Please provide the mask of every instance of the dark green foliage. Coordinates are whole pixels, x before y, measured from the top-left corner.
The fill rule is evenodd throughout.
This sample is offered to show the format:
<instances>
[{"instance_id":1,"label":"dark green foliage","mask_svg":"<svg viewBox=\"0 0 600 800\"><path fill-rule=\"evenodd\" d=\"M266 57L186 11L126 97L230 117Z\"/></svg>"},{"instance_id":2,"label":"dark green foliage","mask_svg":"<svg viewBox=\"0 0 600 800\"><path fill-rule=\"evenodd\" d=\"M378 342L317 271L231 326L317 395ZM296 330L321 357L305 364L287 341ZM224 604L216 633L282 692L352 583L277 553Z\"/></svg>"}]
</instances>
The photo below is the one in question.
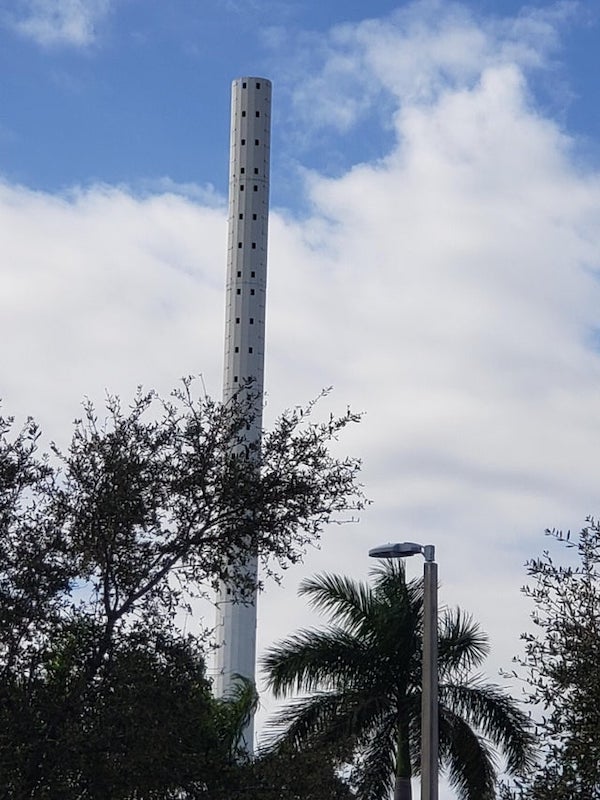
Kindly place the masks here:
<instances>
[{"instance_id":1,"label":"dark green foliage","mask_svg":"<svg viewBox=\"0 0 600 800\"><path fill-rule=\"evenodd\" d=\"M537 631L521 636L525 643L525 656L517 660L525 672L526 695L537 719L536 728L543 750L543 760L538 770L513 791L512 796L534 800L599 800L600 790L600 525L592 518L572 542L570 535L551 530L545 533L566 547L565 564L555 561L549 551L527 563L528 574L534 582L522 590L535 603L532 618Z\"/></svg>"},{"instance_id":2,"label":"dark green foliage","mask_svg":"<svg viewBox=\"0 0 600 800\"><path fill-rule=\"evenodd\" d=\"M179 798L208 791L213 776L231 768L236 746L235 719L211 698L204 674L203 639L183 638L174 625L175 614L225 576L243 591L247 586L241 553L258 553L269 575L299 560L327 522L363 506L356 459L333 459L327 447L355 417L350 412L321 424L311 420L313 405L284 414L263 438L262 447L247 443L246 432L253 419L249 388L227 406L193 395L190 380L164 401L153 393L139 394L125 411L116 398L109 398L105 420L88 403L66 452L54 446L50 458L38 456L39 433L33 421L14 434L12 419L0 419L0 797L24 798Z\"/></svg>"},{"instance_id":3,"label":"dark green foliage","mask_svg":"<svg viewBox=\"0 0 600 800\"><path fill-rule=\"evenodd\" d=\"M215 719L217 731L227 763L233 765L248 761L248 756L244 741L244 731L258 707L259 703L259 697L255 685L249 680L239 675L236 682L229 691L227 697L216 702L215 707Z\"/></svg>"},{"instance_id":4,"label":"dark green foliage","mask_svg":"<svg viewBox=\"0 0 600 800\"><path fill-rule=\"evenodd\" d=\"M187 589L226 577L231 582L244 582L243 553L258 553L268 571L297 562L328 521L364 503L356 481L360 464L354 459L335 460L327 448L345 426L357 420L350 412L322 424L310 421L311 406L285 413L263 437L262 444L246 442L246 429L252 422L252 402L242 400L224 405L205 398L193 398L189 381L166 402L152 394L139 395L125 414L116 398L108 401L109 419L100 425L93 408L87 406L85 420L77 425L68 453L56 453L63 463L63 479L53 498L55 513L65 535L80 558L79 572L95 590L109 624L141 604L170 611L181 598L176 581ZM233 561L239 566L237 572L225 567Z\"/></svg>"},{"instance_id":5,"label":"dark green foliage","mask_svg":"<svg viewBox=\"0 0 600 800\"><path fill-rule=\"evenodd\" d=\"M313 752L286 752L266 754L246 763L234 765L223 771L220 781L211 786L206 797L212 800L290 800L353 800L354 795L345 781L336 774L334 758L325 751ZM205 795L199 794L197 800L201 800Z\"/></svg>"},{"instance_id":6,"label":"dark green foliage","mask_svg":"<svg viewBox=\"0 0 600 800\"><path fill-rule=\"evenodd\" d=\"M352 782L360 800L384 800L393 789L395 798L410 798L410 778L420 772L420 740L423 585L421 579L406 582L403 561L382 562L374 571L374 583L370 586L336 575L324 575L305 581L300 591L309 596L312 605L330 615L333 624L324 630L302 630L270 650L262 661L275 696L285 696L298 691L309 694L283 709L273 724L275 746L317 751L324 746L334 749L339 759L353 764ZM480 665L488 651L487 638L471 619L458 610L444 612L439 628L440 716L440 758L459 797L478 800L495 797L495 768L490 743L501 749L506 758L508 771L515 772L531 764L533 742L525 716L499 688L467 673Z\"/></svg>"},{"instance_id":7,"label":"dark green foliage","mask_svg":"<svg viewBox=\"0 0 600 800\"><path fill-rule=\"evenodd\" d=\"M34 422L29 419L24 427L12 437L13 419L0 417L0 685L10 676L11 672L25 667L30 659L34 659L45 636L61 618L73 570L72 560L69 556L61 532L54 523L50 508L54 484L54 473L45 460L38 458L37 447L40 434Z\"/></svg>"},{"instance_id":8,"label":"dark green foliage","mask_svg":"<svg viewBox=\"0 0 600 800\"><path fill-rule=\"evenodd\" d=\"M214 702L205 676L202 654L195 642L173 634L142 629L116 637L111 652L91 680L86 677L94 635L81 624L67 631L47 653L44 668L33 680L19 680L18 676L2 688L0 752L5 797L22 798L102 798L159 797L199 779L210 777L219 758L220 746L214 721Z\"/></svg>"}]
</instances>

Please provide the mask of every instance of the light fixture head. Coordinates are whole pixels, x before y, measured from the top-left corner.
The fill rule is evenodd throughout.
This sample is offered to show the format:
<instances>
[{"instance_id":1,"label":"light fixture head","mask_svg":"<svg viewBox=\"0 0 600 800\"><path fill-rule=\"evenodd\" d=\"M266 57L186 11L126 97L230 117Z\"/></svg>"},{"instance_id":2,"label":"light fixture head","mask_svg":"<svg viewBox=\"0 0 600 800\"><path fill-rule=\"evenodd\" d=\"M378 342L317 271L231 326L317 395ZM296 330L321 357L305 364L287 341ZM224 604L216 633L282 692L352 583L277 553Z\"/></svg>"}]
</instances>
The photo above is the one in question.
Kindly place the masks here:
<instances>
[{"instance_id":1,"label":"light fixture head","mask_svg":"<svg viewBox=\"0 0 600 800\"><path fill-rule=\"evenodd\" d=\"M432 545L423 545L413 542L401 542L399 543L390 543L373 548L369 550L369 557L390 559L395 558L404 558L419 554L422 554L427 562L433 562L435 559L435 547Z\"/></svg>"},{"instance_id":2,"label":"light fixture head","mask_svg":"<svg viewBox=\"0 0 600 800\"><path fill-rule=\"evenodd\" d=\"M420 544L412 542L402 542L400 543L390 543L373 548L369 550L369 556L376 558L402 558L423 553L423 548Z\"/></svg>"}]
</instances>

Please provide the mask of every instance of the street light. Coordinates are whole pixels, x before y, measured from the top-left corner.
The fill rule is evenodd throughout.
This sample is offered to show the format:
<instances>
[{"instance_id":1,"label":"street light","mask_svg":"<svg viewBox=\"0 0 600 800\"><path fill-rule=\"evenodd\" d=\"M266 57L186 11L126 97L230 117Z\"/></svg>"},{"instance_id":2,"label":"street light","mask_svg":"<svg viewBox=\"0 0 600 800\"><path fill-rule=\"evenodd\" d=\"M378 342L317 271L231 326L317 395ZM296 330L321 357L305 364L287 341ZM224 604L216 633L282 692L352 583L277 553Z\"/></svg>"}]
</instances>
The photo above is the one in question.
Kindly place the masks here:
<instances>
[{"instance_id":1,"label":"street light","mask_svg":"<svg viewBox=\"0 0 600 800\"><path fill-rule=\"evenodd\" d=\"M435 547L431 545L423 545L411 542L389 543L369 550L369 556L376 558L403 558L418 554L424 555L424 601L422 687L422 721L421 772L421 800L438 800L438 638L437 623L438 619L437 598L437 564L435 560Z\"/></svg>"}]
</instances>

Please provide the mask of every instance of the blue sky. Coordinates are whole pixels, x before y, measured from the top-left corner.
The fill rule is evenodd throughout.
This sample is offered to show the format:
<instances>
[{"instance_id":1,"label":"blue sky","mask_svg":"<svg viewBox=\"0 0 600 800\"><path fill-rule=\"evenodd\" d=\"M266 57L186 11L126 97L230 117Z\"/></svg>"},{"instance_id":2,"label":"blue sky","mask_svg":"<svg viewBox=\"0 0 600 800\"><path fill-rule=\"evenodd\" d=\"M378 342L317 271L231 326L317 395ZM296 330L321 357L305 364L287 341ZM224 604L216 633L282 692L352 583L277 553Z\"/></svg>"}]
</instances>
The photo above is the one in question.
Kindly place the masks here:
<instances>
[{"instance_id":1,"label":"blue sky","mask_svg":"<svg viewBox=\"0 0 600 800\"><path fill-rule=\"evenodd\" d=\"M331 528L303 566L289 571L281 587L268 586L259 606L259 648L313 618L295 592L301 576L325 569L366 577L368 548L394 538L436 544L444 603L469 609L492 637L489 675L510 664L531 609L520 593L526 560L543 550L545 527L577 528L600 508L597 467L600 438L599 275L600 232L599 3L520 3L514 2L449 3L433 0L400 3L150 0L25 0L0 3L0 241L3 247L0 310L0 394L4 413L36 416L50 437L65 441L85 395L100 403L107 389L129 398L139 383L167 392L181 376L200 372L211 395L221 394L230 81L240 75L262 74L274 83L266 382L266 424L280 409L312 399L327 385L335 388L321 408L363 410L364 420L339 447L363 458L365 488L374 502L357 525Z\"/></svg>"},{"instance_id":2,"label":"blue sky","mask_svg":"<svg viewBox=\"0 0 600 800\"><path fill-rule=\"evenodd\" d=\"M391 142L385 119L385 98L349 132L326 126L299 141L288 133L302 128L311 109L293 105L294 84L302 80L307 57L313 69L324 56L323 39L336 27L370 18L392 18L404 4L393 2L357 3L214 0L210 3L188 0L166 3L162 0L15 0L1 4L0 19L0 168L5 177L28 186L53 191L94 182L141 184L167 177L179 183L213 184L219 192L226 184L228 89L231 79L240 73L272 75L277 90L273 196L275 203L294 205L294 169L299 163L338 173L354 163L384 155ZM540 106L571 131L592 140L581 151L597 159L596 139L600 130L600 109L592 101L599 58L598 4L579 5L564 3L554 6L567 8L548 63L531 78ZM525 13L518 1L462 3L475 20L496 20ZM550 3L528 4L527 11L550 8Z\"/></svg>"}]
</instances>

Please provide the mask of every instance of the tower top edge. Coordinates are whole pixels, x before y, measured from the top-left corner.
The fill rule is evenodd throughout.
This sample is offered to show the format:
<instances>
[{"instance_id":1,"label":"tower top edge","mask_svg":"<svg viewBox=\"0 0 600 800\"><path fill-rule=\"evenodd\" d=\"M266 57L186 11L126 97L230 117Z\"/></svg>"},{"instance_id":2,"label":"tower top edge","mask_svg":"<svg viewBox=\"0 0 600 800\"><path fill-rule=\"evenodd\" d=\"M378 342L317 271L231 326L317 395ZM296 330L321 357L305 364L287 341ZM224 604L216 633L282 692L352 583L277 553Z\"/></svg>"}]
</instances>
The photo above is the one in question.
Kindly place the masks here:
<instances>
[{"instance_id":1,"label":"tower top edge","mask_svg":"<svg viewBox=\"0 0 600 800\"><path fill-rule=\"evenodd\" d=\"M259 81L269 86L273 86L271 80L267 78L259 76L241 76L236 78L232 81L232 85L235 85L241 82L246 81Z\"/></svg>"}]
</instances>

